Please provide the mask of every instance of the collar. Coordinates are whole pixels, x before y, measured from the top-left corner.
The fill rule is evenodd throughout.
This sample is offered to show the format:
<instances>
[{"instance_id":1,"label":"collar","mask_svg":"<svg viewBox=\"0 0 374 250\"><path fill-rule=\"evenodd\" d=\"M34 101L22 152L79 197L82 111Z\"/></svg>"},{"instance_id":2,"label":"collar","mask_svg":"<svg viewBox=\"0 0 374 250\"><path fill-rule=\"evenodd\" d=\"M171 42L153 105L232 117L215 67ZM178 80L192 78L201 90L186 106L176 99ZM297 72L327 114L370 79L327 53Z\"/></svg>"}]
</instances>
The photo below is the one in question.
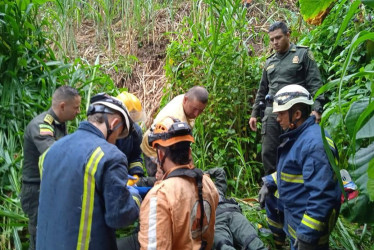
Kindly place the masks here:
<instances>
[{"instance_id":1,"label":"collar","mask_svg":"<svg viewBox=\"0 0 374 250\"><path fill-rule=\"evenodd\" d=\"M53 117L54 121L53 122L57 125L62 124L64 123L59 122L59 120L57 116L53 110L52 107L46 112L49 114Z\"/></svg>"},{"instance_id":2,"label":"collar","mask_svg":"<svg viewBox=\"0 0 374 250\"><path fill-rule=\"evenodd\" d=\"M192 163L187 165L182 165L176 166L170 169L165 173L164 174L162 178L162 180L166 179L169 174L178 169L188 168L189 169L193 169L195 168L193 164Z\"/></svg>"},{"instance_id":3,"label":"collar","mask_svg":"<svg viewBox=\"0 0 374 250\"><path fill-rule=\"evenodd\" d=\"M91 123L87 121L84 121L79 124L78 130L84 130L94 134L101 138L105 139L104 134L95 126Z\"/></svg>"},{"instance_id":4,"label":"collar","mask_svg":"<svg viewBox=\"0 0 374 250\"><path fill-rule=\"evenodd\" d=\"M287 138L291 139L294 138L295 138L300 134L307 128L312 125L315 124L315 119L316 119L314 115L312 115L306 120L298 127L295 129L290 131L283 134L279 137L281 140L282 141Z\"/></svg>"},{"instance_id":5,"label":"collar","mask_svg":"<svg viewBox=\"0 0 374 250\"><path fill-rule=\"evenodd\" d=\"M289 47L288 51L287 51L284 53L278 53L277 51L276 55L278 58L282 58L289 54L291 52L296 52L296 45L292 43L290 43L290 47Z\"/></svg>"}]
</instances>

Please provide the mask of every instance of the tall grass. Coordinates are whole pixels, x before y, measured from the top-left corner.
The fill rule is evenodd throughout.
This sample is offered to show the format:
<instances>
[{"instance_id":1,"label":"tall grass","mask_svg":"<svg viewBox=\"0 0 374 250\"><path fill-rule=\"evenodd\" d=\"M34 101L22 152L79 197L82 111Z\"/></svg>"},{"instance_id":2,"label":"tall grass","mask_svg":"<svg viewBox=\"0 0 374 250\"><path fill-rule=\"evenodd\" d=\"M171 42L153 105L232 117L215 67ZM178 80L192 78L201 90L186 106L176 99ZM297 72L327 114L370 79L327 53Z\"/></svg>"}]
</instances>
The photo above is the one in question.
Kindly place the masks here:
<instances>
[{"instance_id":1,"label":"tall grass","mask_svg":"<svg viewBox=\"0 0 374 250\"><path fill-rule=\"evenodd\" d=\"M261 75L256 67L261 63L262 59L258 60L249 56L246 41L250 32L247 28L246 10L239 1L217 0L219 1L194 1L191 10L190 16L185 19L185 27L178 32L168 48L166 68L166 74L170 81L171 90L187 89L194 85L203 85L209 90L209 105L199 119L196 125L197 134L202 135L199 140L205 143L194 148L196 156L203 157L199 159L194 159L206 168L217 166L225 167L229 179L236 179L234 183L229 182L230 186L239 194L251 189L250 186L255 184L259 176L260 171L255 170L261 165L253 164L253 170L247 162L258 162L257 145L255 141L256 134L248 132L247 125L249 117L250 103Z\"/></svg>"},{"instance_id":2,"label":"tall grass","mask_svg":"<svg viewBox=\"0 0 374 250\"><path fill-rule=\"evenodd\" d=\"M93 46L106 46L105 51L109 52L108 56L113 57L116 52L116 40L120 37L129 39L134 39L134 34L139 43L144 37L149 42L153 37L153 30L155 26L155 18L158 9L167 7L171 16L174 14L173 1L166 1L136 0L132 1L122 0L57 0L53 1L48 1L44 6L45 8L40 15L47 18L49 25L49 30L54 42L59 58L65 53L72 58L78 54L77 42L75 35L82 27L82 19L86 22L92 22L96 33ZM120 33L116 28L119 23L121 28Z\"/></svg>"}]
</instances>

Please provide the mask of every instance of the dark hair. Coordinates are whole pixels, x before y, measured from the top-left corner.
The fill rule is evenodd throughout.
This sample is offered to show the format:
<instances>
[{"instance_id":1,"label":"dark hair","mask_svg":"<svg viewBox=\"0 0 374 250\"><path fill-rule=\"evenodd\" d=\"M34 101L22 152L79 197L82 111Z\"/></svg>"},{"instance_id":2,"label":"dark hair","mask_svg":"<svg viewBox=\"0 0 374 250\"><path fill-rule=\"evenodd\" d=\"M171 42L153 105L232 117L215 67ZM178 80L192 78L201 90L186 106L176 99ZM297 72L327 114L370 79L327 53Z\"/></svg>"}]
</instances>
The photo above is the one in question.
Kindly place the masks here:
<instances>
[{"instance_id":1,"label":"dark hair","mask_svg":"<svg viewBox=\"0 0 374 250\"><path fill-rule=\"evenodd\" d=\"M66 85L63 85L56 89L53 95L52 100L52 106L56 105L61 102L64 101L68 101L72 100L77 96L79 96L79 92L74 88Z\"/></svg>"},{"instance_id":2,"label":"dark hair","mask_svg":"<svg viewBox=\"0 0 374 250\"><path fill-rule=\"evenodd\" d=\"M200 86L195 86L191 88L190 88L186 94L184 95L189 99L195 99L204 104L206 104L208 101L208 97L209 93L208 92L204 87Z\"/></svg>"},{"instance_id":3,"label":"dark hair","mask_svg":"<svg viewBox=\"0 0 374 250\"><path fill-rule=\"evenodd\" d=\"M104 123L105 122L104 115L103 113L93 113L95 114L89 115L87 116L87 120L90 122L94 122L100 124Z\"/></svg>"},{"instance_id":4,"label":"dark hair","mask_svg":"<svg viewBox=\"0 0 374 250\"><path fill-rule=\"evenodd\" d=\"M304 120L308 119L309 115L310 117L311 109L311 105L310 105L303 103L297 103L295 104L290 108L292 109L292 113L297 112L295 111L300 110L302 114L301 117Z\"/></svg>"},{"instance_id":5,"label":"dark hair","mask_svg":"<svg viewBox=\"0 0 374 250\"><path fill-rule=\"evenodd\" d=\"M191 160L189 156L189 151L191 142L186 141L182 141L172 145L168 147L164 147L159 145L157 147L165 152L166 157L169 157L172 162L178 165L184 165L188 164L192 161Z\"/></svg>"},{"instance_id":6,"label":"dark hair","mask_svg":"<svg viewBox=\"0 0 374 250\"><path fill-rule=\"evenodd\" d=\"M274 31L278 29L281 29L283 34L285 35L289 32L291 33L288 28L286 24L285 23L281 21L278 21L274 23L269 27L268 32L270 32Z\"/></svg>"}]
</instances>

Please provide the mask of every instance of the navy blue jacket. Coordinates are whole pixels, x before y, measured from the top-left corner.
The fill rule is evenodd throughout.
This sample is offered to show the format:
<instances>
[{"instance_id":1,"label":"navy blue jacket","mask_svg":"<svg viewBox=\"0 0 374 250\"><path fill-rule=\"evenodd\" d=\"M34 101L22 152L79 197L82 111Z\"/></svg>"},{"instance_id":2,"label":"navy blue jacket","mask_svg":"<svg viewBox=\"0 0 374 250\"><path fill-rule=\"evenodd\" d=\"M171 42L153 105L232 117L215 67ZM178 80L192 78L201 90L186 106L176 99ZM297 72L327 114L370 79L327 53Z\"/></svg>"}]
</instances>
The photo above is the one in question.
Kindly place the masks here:
<instances>
[{"instance_id":1,"label":"navy blue jacket","mask_svg":"<svg viewBox=\"0 0 374 250\"><path fill-rule=\"evenodd\" d=\"M265 182L268 187L274 187L275 183L279 193L279 198L283 205L284 213L284 231L293 239L298 238L309 243L322 245L327 243L329 235L335 223L339 212L341 191L338 185L336 177L327 157L323 144L321 130L320 126L315 123L315 117L311 116L298 128L289 132L285 133L280 136L282 142L278 149L278 162L276 175L269 175L265 177ZM333 142L328 136L326 138L333 152L337 156L337 152Z\"/></svg>"},{"instance_id":2,"label":"navy blue jacket","mask_svg":"<svg viewBox=\"0 0 374 250\"><path fill-rule=\"evenodd\" d=\"M139 207L126 187L128 177L126 157L115 146L106 141L101 131L87 121L81 123L76 132L61 139L55 143L40 157L39 166L43 168L41 186L37 233L37 249L41 250L46 249L86 249L87 244L89 249L117 249L116 243L115 230L133 223L139 216Z\"/></svg>"},{"instance_id":3,"label":"navy blue jacket","mask_svg":"<svg viewBox=\"0 0 374 250\"><path fill-rule=\"evenodd\" d=\"M116 142L116 146L126 155L128 162L128 173L131 175L137 175L142 176L144 175L143 164L142 166L143 161L141 155L142 151L141 150L140 145L142 142L142 132L141 128L138 124L134 123L133 122L134 129L127 138L122 139L118 139Z\"/></svg>"}]
</instances>

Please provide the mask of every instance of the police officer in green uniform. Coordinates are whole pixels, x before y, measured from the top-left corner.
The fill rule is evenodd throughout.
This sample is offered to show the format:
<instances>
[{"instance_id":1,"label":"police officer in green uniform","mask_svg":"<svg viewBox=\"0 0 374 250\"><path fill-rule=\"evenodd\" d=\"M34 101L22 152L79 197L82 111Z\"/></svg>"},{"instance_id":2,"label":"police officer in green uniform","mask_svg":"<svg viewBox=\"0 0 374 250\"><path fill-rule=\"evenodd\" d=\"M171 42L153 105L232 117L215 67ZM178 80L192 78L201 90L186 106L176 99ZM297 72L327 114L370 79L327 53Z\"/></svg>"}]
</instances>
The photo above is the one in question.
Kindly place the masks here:
<instances>
[{"instance_id":1,"label":"police officer in green uniform","mask_svg":"<svg viewBox=\"0 0 374 250\"><path fill-rule=\"evenodd\" d=\"M261 80L249 122L250 127L253 131L257 131L257 119L260 115L260 102L267 103L262 120L262 160L266 176L272 173L276 170L277 148L280 143L279 138L282 130L276 120L276 114L272 114L272 97L283 87L290 84L297 84L302 86L308 90L313 96L322 85L320 73L312 53L306 46L300 46L290 43L290 33L285 23L281 22L277 22L270 26L269 33L270 42L276 53L270 56L266 61ZM314 103L312 114L316 116L316 122L320 121L324 100L321 94Z\"/></svg>"},{"instance_id":2,"label":"police officer in green uniform","mask_svg":"<svg viewBox=\"0 0 374 250\"><path fill-rule=\"evenodd\" d=\"M28 124L24 133L24 161L22 173L21 206L24 212L29 218L29 230L30 238L29 249L35 249L37 215L39 200L40 176L38 165L39 157L43 152L51 146L54 142L67 134L66 121L73 120L80 111L81 98L77 90L68 86L60 86L54 93L52 99L52 105L50 109L37 116Z\"/></svg>"},{"instance_id":3,"label":"police officer in green uniform","mask_svg":"<svg viewBox=\"0 0 374 250\"><path fill-rule=\"evenodd\" d=\"M226 198L225 195L227 189L226 172L221 168L213 168L205 171L214 181L214 183L219 193L219 203L216 212L216 216L214 240L214 249L219 250L232 250L236 249L251 250L262 250L267 249L259 238L256 230L253 226L242 213L239 204L232 198Z\"/></svg>"}]
</instances>

